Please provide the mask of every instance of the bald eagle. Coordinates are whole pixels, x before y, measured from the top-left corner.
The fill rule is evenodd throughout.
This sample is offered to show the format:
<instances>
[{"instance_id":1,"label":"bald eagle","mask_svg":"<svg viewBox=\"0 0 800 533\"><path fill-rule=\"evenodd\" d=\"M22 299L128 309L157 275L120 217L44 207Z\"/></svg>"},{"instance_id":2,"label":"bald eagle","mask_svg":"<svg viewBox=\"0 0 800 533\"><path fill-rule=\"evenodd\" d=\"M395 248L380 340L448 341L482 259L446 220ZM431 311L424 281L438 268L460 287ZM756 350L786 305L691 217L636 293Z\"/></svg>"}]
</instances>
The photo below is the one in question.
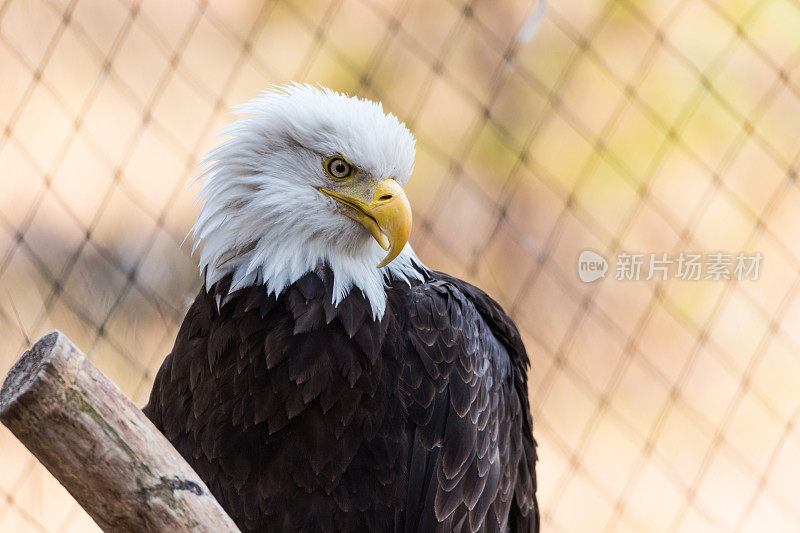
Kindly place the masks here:
<instances>
[{"instance_id":1,"label":"bald eagle","mask_svg":"<svg viewBox=\"0 0 800 533\"><path fill-rule=\"evenodd\" d=\"M496 302L475 286L424 266L408 243L412 214L403 187L412 175L416 141L404 124L377 103L314 86L291 84L270 89L237 109L241 115L222 133L228 138L209 154L200 195L205 202L193 228L204 284L184 319L173 348L157 374L145 413L176 447L243 531L538 531L535 470L536 454L527 389L528 357L516 326Z\"/></svg>"}]
</instances>

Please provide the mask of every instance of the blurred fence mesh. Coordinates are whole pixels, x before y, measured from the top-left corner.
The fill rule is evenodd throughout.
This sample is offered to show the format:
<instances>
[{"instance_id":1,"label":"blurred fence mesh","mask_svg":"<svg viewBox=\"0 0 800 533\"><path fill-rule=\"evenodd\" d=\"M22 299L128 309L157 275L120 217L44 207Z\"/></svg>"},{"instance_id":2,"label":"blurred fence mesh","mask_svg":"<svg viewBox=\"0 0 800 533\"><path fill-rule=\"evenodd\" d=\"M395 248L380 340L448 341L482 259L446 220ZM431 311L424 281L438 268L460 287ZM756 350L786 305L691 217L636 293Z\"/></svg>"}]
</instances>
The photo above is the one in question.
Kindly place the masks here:
<instances>
[{"instance_id":1,"label":"blurred fence mesh","mask_svg":"<svg viewBox=\"0 0 800 533\"><path fill-rule=\"evenodd\" d=\"M411 127L419 139L416 172L407 188L416 216L412 244L427 265L467 278L495 296L517 320L533 359L531 386L536 435L540 444L539 491L545 531L796 531L800 526L800 280L800 194L797 181L800 150L800 4L797 0L612 0L559 0L544 8L534 0L507 2L444 0L295 0L257 1L4 0L0 7L0 370L4 372L33 339L54 328L63 330L140 405L200 282L185 236L197 212L192 183L201 154L213 145L228 109L270 84L288 80L311 81L380 100ZM0 531L84 531L95 526L68 495L4 428L0 433ZM611 259L621 252L761 252L765 258L758 281L616 281L612 274L590 285L578 281L575 259L586 248Z\"/></svg>"}]
</instances>

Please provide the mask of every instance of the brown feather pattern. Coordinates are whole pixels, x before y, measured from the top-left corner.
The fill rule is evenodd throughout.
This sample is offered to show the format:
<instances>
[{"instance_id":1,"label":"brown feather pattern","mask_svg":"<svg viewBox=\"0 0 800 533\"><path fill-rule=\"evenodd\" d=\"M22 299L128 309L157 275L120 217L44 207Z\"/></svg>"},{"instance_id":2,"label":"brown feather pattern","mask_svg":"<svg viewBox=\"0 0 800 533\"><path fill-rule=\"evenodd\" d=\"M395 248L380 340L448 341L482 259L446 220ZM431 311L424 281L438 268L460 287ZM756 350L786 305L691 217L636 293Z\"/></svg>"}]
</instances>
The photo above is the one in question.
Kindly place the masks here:
<instances>
[{"instance_id":1,"label":"brown feather pattern","mask_svg":"<svg viewBox=\"0 0 800 533\"><path fill-rule=\"evenodd\" d=\"M499 305L476 287L441 273L424 270L426 281L394 282L387 289L387 310L382 320L372 320L368 301L354 290L337 307L331 304L332 274L325 269L309 273L278 295L269 295L263 286L253 286L228 294L229 277L199 294L187 313L173 348L158 373L145 412L190 463L243 531L538 531L535 467L536 455L527 392L528 358L516 327Z\"/></svg>"}]
</instances>

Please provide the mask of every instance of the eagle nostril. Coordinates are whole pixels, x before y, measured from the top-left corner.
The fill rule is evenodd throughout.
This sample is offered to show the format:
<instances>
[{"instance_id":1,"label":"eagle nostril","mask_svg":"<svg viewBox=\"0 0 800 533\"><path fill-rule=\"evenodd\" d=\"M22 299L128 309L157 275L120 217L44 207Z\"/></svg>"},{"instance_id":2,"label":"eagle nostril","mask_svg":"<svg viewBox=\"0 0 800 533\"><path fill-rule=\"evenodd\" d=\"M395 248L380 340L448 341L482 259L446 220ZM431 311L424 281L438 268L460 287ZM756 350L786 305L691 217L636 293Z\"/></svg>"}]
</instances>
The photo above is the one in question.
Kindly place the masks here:
<instances>
[{"instance_id":1,"label":"eagle nostril","mask_svg":"<svg viewBox=\"0 0 800 533\"><path fill-rule=\"evenodd\" d=\"M393 196L391 194L387 194L380 197L379 200L384 201L390 200Z\"/></svg>"}]
</instances>

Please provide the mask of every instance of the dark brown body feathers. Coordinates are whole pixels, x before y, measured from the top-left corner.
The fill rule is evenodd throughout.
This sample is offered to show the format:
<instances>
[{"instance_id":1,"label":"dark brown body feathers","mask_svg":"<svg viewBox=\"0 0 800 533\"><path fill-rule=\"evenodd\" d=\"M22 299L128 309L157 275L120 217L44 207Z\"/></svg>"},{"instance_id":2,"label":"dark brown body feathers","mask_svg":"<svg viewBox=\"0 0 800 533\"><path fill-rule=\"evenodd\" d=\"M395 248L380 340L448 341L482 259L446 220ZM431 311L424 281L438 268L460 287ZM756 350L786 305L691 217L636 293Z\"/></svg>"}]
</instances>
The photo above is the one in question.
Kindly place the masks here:
<instances>
[{"instance_id":1,"label":"dark brown body feathers","mask_svg":"<svg viewBox=\"0 0 800 533\"><path fill-rule=\"evenodd\" d=\"M173 349L158 372L145 413L187 459L243 531L499 531L538 531L535 470L536 451L527 396L527 355L515 325L497 304L476 287L441 273L425 271L426 282L394 282L387 290L387 310L380 322L373 320L368 301L355 289L335 308L331 303L332 276L328 270L308 274L276 297L259 285L232 292L218 311L217 299L228 293L225 279L207 293L204 287L187 313Z\"/></svg>"}]
</instances>

